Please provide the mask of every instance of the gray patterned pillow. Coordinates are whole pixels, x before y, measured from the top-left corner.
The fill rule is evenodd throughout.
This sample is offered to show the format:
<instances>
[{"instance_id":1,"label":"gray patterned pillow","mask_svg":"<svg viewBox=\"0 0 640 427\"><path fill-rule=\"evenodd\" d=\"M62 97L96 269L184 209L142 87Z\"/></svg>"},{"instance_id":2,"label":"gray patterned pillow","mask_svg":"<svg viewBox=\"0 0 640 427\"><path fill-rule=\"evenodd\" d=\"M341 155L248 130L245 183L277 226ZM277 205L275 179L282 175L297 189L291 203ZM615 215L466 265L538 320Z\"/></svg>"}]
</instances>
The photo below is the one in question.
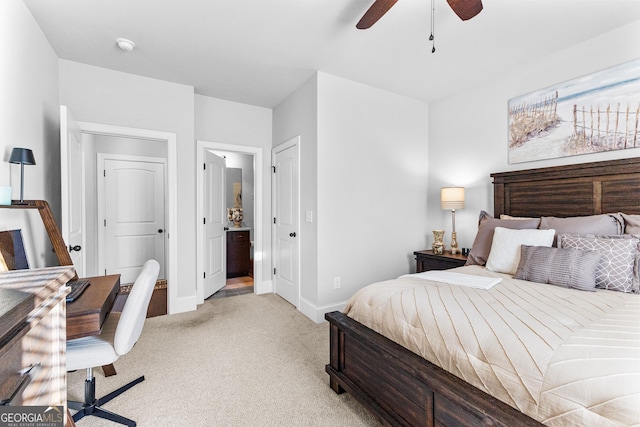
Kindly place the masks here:
<instances>
[{"instance_id":1,"label":"gray patterned pillow","mask_svg":"<svg viewBox=\"0 0 640 427\"><path fill-rule=\"evenodd\" d=\"M588 291L595 291L596 283L596 273L601 257L601 253L571 249L565 249L550 247L533 246L521 245L521 251L520 262L514 277L519 279Z\"/></svg>"},{"instance_id":2,"label":"gray patterned pillow","mask_svg":"<svg viewBox=\"0 0 640 427\"><path fill-rule=\"evenodd\" d=\"M576 235L565 234L559 237L559 247L564 248L570 248L597 252L602 255L600 263L596 273L596 287L625 292L638 291L639 286L638 273L638 261L640 257L640 238L632 235L610 236Z\"/></svg>"}]
</instances>

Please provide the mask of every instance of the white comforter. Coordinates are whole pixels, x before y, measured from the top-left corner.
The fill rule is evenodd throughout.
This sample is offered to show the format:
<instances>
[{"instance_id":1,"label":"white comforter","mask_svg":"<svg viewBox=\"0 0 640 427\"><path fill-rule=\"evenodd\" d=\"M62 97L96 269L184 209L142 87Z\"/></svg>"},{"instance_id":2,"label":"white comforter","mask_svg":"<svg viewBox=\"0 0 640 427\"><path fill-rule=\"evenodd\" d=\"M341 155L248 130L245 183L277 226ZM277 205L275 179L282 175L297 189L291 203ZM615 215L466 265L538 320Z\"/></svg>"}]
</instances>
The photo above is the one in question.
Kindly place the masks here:
<instances>
[{"instance_id":1,"label":"white comforter","mask_svg":"<svg viewBox=\"0 0 640 427\"><path fill-rule=\"evenodd\" d=\"M344 312L356 320L539 421L551 426L581 426L640 425L640 295L608 291L587 292L517 280L508 275L493 273L475 265L452 270L455 272L503 278L500 283L487 290L429 281L412 275L367 286L353 295Z\"/></svg>"}]
</instances>

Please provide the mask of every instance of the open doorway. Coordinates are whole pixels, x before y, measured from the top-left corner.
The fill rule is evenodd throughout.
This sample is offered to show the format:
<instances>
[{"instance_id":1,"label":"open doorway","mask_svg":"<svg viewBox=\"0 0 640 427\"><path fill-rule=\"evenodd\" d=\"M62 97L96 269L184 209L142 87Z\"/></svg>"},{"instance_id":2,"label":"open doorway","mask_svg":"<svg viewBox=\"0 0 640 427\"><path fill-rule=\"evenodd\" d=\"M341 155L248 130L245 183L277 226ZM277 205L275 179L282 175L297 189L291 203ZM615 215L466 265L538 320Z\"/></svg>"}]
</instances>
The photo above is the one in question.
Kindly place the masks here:
<instances>
[{"instance_id":1,"label":"open doorway","mask_svg":"<svg viewBox=\"0 0 640 427\"><path fill-rule=\"evenodd\" d=\"M88 157L81 162L80 172L86 189L85 195L94 195L93 199L87 196L83 203L82 212L98 212L98 200L94 197L97 186L95 182L98 152L108 152L108 156L115 157L119 155L134 156L147 156L151 154L162 159L158 161L162 163L164 187L162 191L165 195L163 206L165 217L164 222L165 226L154 231L158 235L161 228L164 238L161 247L165 249L165 264L164 275L166 282L166 291L165 306L168 313L185 311L185 307L177 307L177 288L173 284L177 283L177 250L176 239L168 239L170 231L177 229L177 208L176 199L177 193L176 176L176 135L172 133L85 122L77 122L82 141L83 150ZM87 266L87 275L102 275L98 260L98 217L90 214L83 216L83 228L92 238L84 240L93 244L86 246ZM139 145L131 144L132 141L139 141ZM87 203L91 204L91 208L87 209ZM138 147L132 151L134 145Z\"/></svg>"},{"instance_id":2,"label":"open doorway","mask_svg":"<svg viewBox=\"0 0 640 427\"><path fill-rule=\"evenodd\" d=\"M260 293L260 286L262 282L262 171L262 148L198 141L198 164L203 164L202 173L198 173L198 214L202 231L198 231L198 282L197 287L198 303L203 303L211 294L207 274L212 264L216 264L222 269L225 280L221 290L216 286L214 295L220 296L251 292ZM215 221L215 215L210 214L211 207L217 204L215 198L220 198L223 220L221 227L225 230L219 244L208 238L209 235L218 236L207 229ZM225 178L217 178L224 181L223 189L211 191L216 188L215 179L222 174ZM222 170L218 170L212 156L222 159L224 163ZM222 255L214 252L220 247ZM212 262L211 253L217 257ZM241 212L240 219L237 212Z\"/></svg>"},{"instance_id":3,"label":"open doorway","mask_svg":"<svg viewBox=\"0 0 640 427\"><path fill-rule=\"evenodd\" d=\"M226 244L225 283L221 290L215 293L214 297L231 296L254 292L253 265L253 245L255 234L255 170L254 166L255 158L254 154L232 151L212 150L214 154L223 159L225 163L224 196L224 209L227 214L224 228Z\"/></svg>"}]
</instances>

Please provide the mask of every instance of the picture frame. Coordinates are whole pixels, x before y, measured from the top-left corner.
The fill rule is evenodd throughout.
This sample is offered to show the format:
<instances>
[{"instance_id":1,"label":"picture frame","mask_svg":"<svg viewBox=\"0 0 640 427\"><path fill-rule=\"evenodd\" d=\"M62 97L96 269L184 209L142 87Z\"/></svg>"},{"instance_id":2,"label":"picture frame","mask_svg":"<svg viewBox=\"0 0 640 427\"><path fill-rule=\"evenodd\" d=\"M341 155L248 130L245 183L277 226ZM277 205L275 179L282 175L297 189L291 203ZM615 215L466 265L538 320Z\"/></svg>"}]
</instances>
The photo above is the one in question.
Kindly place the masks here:
<instances>
[{"instance_id":1,"label":"picture frame","mask_svg":"<svg viewBox=\"0 0 640 427\"><path fill-rule=\"evenodd\" d=\"M509 164L616 150L640 148L639 118L640 114L640 59L629 62L510 99L508 103L508 123L509 133L508 150Z\"/></svg>"}]
</instances>

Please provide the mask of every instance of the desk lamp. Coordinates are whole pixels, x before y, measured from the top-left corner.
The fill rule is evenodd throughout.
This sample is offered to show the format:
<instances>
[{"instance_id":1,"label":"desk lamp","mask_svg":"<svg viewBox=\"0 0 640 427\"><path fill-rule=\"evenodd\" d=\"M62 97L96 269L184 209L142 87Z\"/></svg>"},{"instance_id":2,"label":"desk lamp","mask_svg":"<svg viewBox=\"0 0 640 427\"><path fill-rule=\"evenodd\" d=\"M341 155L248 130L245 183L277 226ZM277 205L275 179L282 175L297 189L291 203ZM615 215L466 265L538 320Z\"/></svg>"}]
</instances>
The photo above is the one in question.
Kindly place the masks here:
<instances>
[{"instance_id":1,"label":"desk lamp","mask_svg":"<svg viewBox=\"0 0 640 427\"><path fill-rule=\"evenodd\" d=\"M452 187L445 187L441 188L441 209L451 209L452 215L452 230L451 253L455 254L459 252L455 227L455 210L464 208L464 188L451 186Z\"/></svg>"},{"instance_id":2,"label":"desk lamp","mask_svg":"<svg viewBox=\"0 0 640 427\"><path fill-rule=\"evenodd\" d=\"M24 202L23 190L24 182L24 165L36 165L35 159L33 153L31 149L23 148L17 148L13 148L10 157L9 162L15 164L20 164L21 166L20 196L20 203L23 204Z\"/></svg>"}]
</instances>

